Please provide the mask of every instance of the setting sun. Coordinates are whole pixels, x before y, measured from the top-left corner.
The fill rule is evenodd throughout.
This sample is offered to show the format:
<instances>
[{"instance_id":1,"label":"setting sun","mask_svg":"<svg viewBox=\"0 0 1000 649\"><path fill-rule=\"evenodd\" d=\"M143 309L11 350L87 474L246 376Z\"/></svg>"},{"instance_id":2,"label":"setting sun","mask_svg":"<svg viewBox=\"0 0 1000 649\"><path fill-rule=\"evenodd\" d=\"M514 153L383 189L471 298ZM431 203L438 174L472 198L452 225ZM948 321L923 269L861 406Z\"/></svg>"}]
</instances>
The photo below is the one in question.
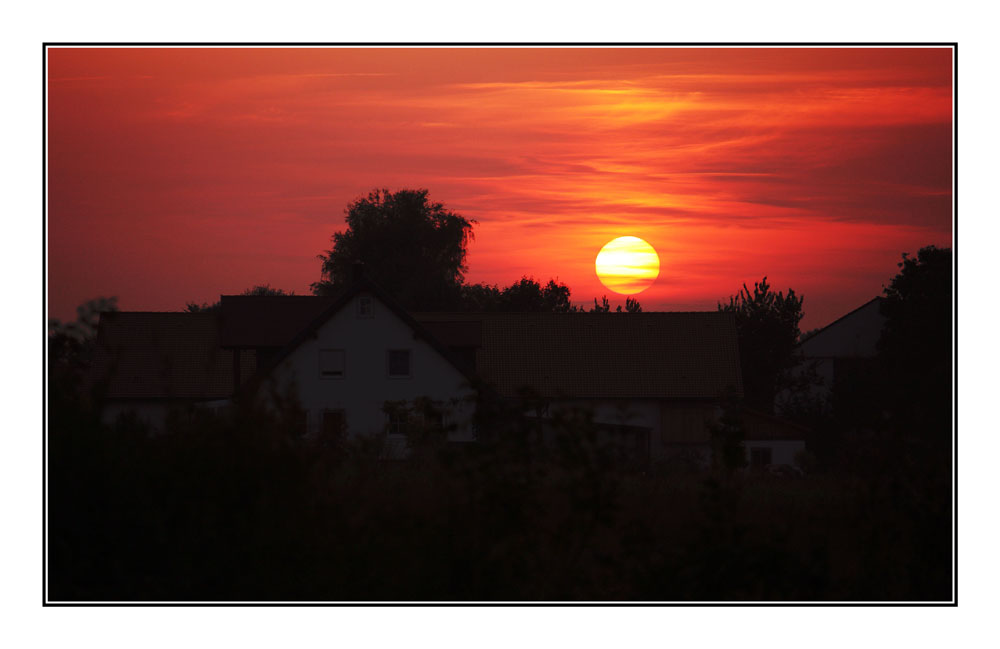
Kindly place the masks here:
<instances>
[{"instance_id":1,"label":"setting sun","mask_svg":"<svg viewBox=\"0 0 1000 649\"><path fill-rule=\"evenodd\" d=\"M605 287L617 293L625 295L633 295L641 292L650 286L659 275L659 258L654 248L641 238L630 236L623 236L610 241L600 250L595 261L596 273Z\"/></svg>"}]
</instances>

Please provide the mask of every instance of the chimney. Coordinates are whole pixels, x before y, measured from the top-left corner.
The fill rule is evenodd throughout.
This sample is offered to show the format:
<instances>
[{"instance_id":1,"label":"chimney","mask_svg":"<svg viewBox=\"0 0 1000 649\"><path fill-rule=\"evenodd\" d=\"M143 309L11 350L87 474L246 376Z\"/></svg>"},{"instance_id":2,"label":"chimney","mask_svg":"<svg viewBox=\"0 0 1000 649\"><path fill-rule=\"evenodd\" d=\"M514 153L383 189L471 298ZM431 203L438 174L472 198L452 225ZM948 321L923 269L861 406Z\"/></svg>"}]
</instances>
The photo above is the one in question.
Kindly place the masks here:
<instances>
[{"instance_id":1,"label":"chimney","mask_svg":"<svg viewBox=\"0 0 1000 649\"><path fill-rule=\"evenodd\" d=\"M362 280L364 277L364 263L360 261L355 261L352 267L352 281L356 282Z\"/></svg>"}]
</instances>

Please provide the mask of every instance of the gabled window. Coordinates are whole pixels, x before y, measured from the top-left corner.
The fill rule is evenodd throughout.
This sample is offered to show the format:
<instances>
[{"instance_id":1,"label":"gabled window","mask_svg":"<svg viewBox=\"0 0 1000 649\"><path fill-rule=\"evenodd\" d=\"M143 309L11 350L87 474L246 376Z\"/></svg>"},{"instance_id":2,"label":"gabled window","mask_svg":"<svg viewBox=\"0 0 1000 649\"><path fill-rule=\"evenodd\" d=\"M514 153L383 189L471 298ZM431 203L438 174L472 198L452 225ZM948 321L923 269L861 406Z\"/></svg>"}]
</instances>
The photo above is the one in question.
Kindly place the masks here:
<instances>
[{"instance_id":1,"label":"gabled window","mask_svg":"<svg viewBox=\"0 0 1000 649\"><path fill-rule=\"evenodd\" d=\"M373 318L373 302L372 297L361 295L357 301L357 316L360 318Z\"/></svg>"},{"instance_id":2,"label":"gabled window","mask_svg":"<svg viewBox=\"0 0 1000 649\"><path fill-rule=\"evenodd\" d=\"M387 374L389 378L409 378L411 375L411 350L407 349L397 349L395 350L388 350L387 355Z\"/></svg>"},{"instance_id":3,"label":"gabled window","mask_svg":"<svg viewBox=\"0 0 1000 649\"><path fill-rule=\"evenodd\" d=\"M319 375L321 379L332 379L343 378L345 375L345 351L341 349L324 349L319 351Z\"/></svg>"}]
</instances>

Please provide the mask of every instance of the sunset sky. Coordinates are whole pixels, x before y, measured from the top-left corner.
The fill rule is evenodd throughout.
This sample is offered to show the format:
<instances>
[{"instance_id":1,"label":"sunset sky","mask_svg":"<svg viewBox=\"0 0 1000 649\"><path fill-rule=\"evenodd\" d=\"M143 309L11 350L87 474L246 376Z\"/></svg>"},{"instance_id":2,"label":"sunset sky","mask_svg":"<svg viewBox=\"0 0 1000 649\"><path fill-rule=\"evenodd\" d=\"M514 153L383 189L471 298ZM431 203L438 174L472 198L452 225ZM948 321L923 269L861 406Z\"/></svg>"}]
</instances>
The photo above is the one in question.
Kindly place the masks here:
<instances>
[{"instance_id":1,"label":"sunset sky","mask_svg":"<svg viewBox=\"0 0 1000 649\"><path fill-rule=\"evenodd\" d=\"M601 247L618 236L640 236L660 253L659 277L638 299L646 310L706 310L766 274L775 289L793 288L805 297L803 330L825 324L882 292L904 251L952 244L952 49L697 48L189 49L49 49L48 54L48 276L50 316L71 319L76 305L90 297L117 295L124 310L181 310L188 301L207 302L261 283L307 295L334 232L344 228L344 207L373 188L428 188L432 199L478 223L468 257L467 281L510 284L524 275L565 282L577 304L607 294L613 305L625 303L595 276L594 260Z\"/></svg>"}]
</instances>

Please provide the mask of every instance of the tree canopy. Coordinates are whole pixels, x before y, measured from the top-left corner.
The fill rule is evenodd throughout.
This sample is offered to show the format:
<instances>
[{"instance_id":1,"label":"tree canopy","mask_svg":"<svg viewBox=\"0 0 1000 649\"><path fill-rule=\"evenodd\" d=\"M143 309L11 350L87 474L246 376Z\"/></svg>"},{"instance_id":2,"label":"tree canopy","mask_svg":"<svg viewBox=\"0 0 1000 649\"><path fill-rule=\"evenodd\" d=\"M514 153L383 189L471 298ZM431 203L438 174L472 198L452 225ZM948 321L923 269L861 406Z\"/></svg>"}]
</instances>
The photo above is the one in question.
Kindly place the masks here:
<instances>
[{"instance_id":1,"label":"tree canopy","mask_svg":"<svg viewBox=\"0 0 1000 649\"><path fill-rule=\"evenodd\" d=\"M96 341L98 325L101 313L118 311L117 297L98 297L87 301L77 306L77 320L68 322L62 322L54 317L48 321L48 366L50 378L50 394L55 401L76 394L82 384L82 378L90 363Z\"/></svg>"},{"instance_id":2,"label":"tree canopy","mask_svg":"<svg viewBox=\"0 0 1000 649\"><path fill-rule=\"evenodd\" d=\"M885 289L880 311L886 318L879 344L879 355L886 373L892 417L900 430L934 430L938 432L950 430L952 383L952 254L950 249L930 246L921 249L915 258L905 254L898 265L900 271ZM938 433L937 437L944 439L948 436Z\"/></svg>"},{"instance_id":3,"label":"tree canopy","mask_svg":"<svg viewBox=\"0 0 1000 649\"><path fill-rule=\"evenodd\" d=\"M318 257L323 261L321 280L311 285L316 295L333 295L349 282L356 262L364 262L366 271L374 282L399 300L405 308L428 310L456 308L461 300L461 290L467 268L465 264L467 243L473 238L473 222L429 200L427 189L390 191L386 189L377 189L351 203L346 209L347 230L333 234L333 248Z\"/></svg>"},{"instance_id":4,"label":"tree canopy","mask_svg":"<svg viewBox=\"0 0 1000 649\"><path fill-rule=\"evenodd\" d=\"M294 291L288 291L278 288L273 288L268 284L262 284L244 290L240 295L247 296L290 296L295 295ZM221 300L211 304L207 302L200 304L193 302L187 302L185 312L196 313L212 312L219 309L221 305Z\"/></svg>"},{"instance_id":5,"label":"tree canopy","mask_svg":"<svg viewBox=\"0 0 1000 649\"><path fill-rule=\"evenodd\" d=\"M748 405L766 412L773 412L775 397L787 378L788 373L797 363L796 346L800 336L799 323L803 316L802 308L803 298L797 297L791 288L786 294L772 291L765 276L761 282L756 282L752 294L745 284L738 295L730 297L729 304L718 304L719 311L731 312L735 315L745 400Z\"/></svg>"},{"instance_id":6,"label":"tree canopy","mask_svg":"<svg viewBox=\"0 0 1000 649\"><path fill-rule=\"evenodd\" d=\"M501 289L497 285L477 284L462 286L462 307L469 311L494 312L504 311L509 312L570 312L574 310L570 302L570 290L566 285L550 280L544 287L532 278L522 277L519 281Z\"/></svg>"}]
</instances>

